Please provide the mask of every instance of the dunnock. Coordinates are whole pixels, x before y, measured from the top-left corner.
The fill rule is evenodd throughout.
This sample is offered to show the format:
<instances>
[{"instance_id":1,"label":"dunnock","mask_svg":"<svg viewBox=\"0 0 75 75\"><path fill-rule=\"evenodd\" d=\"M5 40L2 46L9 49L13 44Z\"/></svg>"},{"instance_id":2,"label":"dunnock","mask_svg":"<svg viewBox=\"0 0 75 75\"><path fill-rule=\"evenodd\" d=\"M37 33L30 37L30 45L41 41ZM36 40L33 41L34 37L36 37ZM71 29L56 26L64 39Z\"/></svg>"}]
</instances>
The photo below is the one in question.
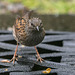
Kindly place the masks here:
<instances>
[{"instance_id":1,"label":"dunnock","mask_svg":"<svg viewBox=\"0 0 75 75\"><path fill-rule=\"evenodd\" d=\"M41 40L43 40L45 35L45 31L43 27L42 21L38 18L33 18L35 17L31 18L30 17L30 16L32 12L33 11L30 11L26 13L25 14L23 17L18 17L16 20L15 24L13 26L13 35L16 41L17 41L17 45L13 58L9 61L8 60L3 62L10 62L9 63L13 61L13 65L15 62L16 58L16 54L18 47L18 43L19 43L26 46L34 46L35 49L37 53L37 61L41 60L39 61L42 62L43 60L40 56L38 51L36 47L36 45L37 45L43 41Z\"/></svg>"}]
</instances>

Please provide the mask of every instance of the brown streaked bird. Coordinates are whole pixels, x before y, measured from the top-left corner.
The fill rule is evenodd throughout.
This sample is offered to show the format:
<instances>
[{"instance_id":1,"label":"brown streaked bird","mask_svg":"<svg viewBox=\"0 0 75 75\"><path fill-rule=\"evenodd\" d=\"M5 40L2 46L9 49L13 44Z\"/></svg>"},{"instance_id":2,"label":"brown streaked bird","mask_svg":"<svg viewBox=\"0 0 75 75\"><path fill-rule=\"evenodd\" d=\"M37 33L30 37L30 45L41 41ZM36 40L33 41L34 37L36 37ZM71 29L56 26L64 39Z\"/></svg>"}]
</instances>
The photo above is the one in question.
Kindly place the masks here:
<instances>
[{"instance_id":1,"label":"brown streaked bird","mask_svg":"<svg viewBox=\"0 0 75 75\"><path fill-rule=\"evenodd\" d=\"M16 58L17 54L16 54L18 47L18 43L22 44L23 45L27 46L31 47L29 46L34 46L35 49L37 53L37 61L38 61L42 62L43 60L40 56L38 51L36 47L36 45L37 45L42 42L43 38L44 40L45 32L41 19L33 17L34 18L30 18L30 16L32 12L33 11L31 11L27 12L23 17L18 17L16 20L15 24L13 26L13 35L15 39L17 42L17 46L13 57L10 61L6 60L7 61L1 61L4 62L9 62L9 63L13 61L13 65L15 62Z\"/></svg>"}]
</instances>

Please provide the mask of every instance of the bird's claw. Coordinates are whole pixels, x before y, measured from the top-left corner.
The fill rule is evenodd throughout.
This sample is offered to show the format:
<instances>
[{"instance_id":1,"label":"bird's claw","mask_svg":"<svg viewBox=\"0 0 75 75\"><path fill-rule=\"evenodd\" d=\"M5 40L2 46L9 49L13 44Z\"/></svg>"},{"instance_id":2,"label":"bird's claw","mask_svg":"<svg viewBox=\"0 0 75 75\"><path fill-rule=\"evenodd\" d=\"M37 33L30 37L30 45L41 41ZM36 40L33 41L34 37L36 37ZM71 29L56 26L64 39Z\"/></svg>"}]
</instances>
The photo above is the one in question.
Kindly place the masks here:
<instances>
[{"instance_id":1,"label":"bird's claw","mask_svg":"<svg viewBox=\"0 0 75 75\"><path fill-rule=\"evenodd\" d=\"M41 63L45 60L41 58L40 55L36 55L37 59L37 61L40 61Z\"/></svg>"},{"instance_id":2,"label":"bird's claw","mask_svg":"<svg viewBox=\"0 0 75 75\"><path fill-rule=\"evenodd\" d=\"M5 63L9 63L13 61L13 66L16 60L17 60L17 56L15 56L10 60L1 60L0 62Z\"/></svg>"}]
</instances>

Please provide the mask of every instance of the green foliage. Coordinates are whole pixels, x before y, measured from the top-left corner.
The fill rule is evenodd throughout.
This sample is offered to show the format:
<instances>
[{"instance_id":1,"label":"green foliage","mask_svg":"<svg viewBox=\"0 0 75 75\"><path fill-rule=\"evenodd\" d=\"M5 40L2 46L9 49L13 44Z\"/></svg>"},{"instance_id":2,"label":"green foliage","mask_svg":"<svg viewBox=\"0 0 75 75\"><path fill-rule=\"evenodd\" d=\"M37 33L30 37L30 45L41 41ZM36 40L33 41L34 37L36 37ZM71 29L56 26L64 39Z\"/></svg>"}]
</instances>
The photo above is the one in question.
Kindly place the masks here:
<instances>
[{"instance_id":1,"label":"green foliage","mask_svg":"<svg viewBox=\"0 0 75 75\"><path fill-rule=\"evenodd\" d=\"M22 0L4 0L10 2L11 3L15 3L22 2Z\"/></svg>"},{"instance_id":2,"label":"green foliage","mask_svg":"<svg viewBox=\"0 0 75 75\"><path fill-rule=\"evenodd\" d=\"M9 2L15 3L20 2L25 6L26 6L31 9L36 9L37 11L38 12L42 14L51 14L49 13L54 14L55 13L59 14L63 14L67 13L65 14L70 13L75 13L75 0L67 1L69 0L6 0Z\"/></svg>"}]
</instances>

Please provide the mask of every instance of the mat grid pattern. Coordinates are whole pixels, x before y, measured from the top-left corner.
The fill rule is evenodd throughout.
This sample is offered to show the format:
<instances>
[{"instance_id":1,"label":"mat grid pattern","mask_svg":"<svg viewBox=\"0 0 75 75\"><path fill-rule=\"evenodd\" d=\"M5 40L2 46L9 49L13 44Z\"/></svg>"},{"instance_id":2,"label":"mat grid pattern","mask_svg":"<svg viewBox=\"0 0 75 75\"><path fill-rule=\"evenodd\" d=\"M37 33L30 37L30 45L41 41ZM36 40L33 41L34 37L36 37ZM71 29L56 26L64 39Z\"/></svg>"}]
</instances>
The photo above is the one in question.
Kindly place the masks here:
<instances>
[{"instance_id":1,"label":"mat grid pattern","mask_svg":"<svg viewBox=\"0 0 75 75\"><path fill-rule=\"evenodd\" d=\"M0 75L45 75L41 72L43 71L47 68L51 68L51 73L47 75L75 75L75 33L73 32L69 32L53 31L46 31L46 35L43 41L38 45L37 46L38 52L39 50L40 55L45 61L43 63L37 62L36 57L36 52L34 48L35 47L23 47L20 45L19 45L17 54L18 56L18 60L15 62L15 66L13 66L13 63L1 63L0 61ZM0 30L0 60L6 59L10 60L12 57L14 53L16 46L16 42L13 37L11 32L4 30Z\"/></svg>"}]
</instances>

